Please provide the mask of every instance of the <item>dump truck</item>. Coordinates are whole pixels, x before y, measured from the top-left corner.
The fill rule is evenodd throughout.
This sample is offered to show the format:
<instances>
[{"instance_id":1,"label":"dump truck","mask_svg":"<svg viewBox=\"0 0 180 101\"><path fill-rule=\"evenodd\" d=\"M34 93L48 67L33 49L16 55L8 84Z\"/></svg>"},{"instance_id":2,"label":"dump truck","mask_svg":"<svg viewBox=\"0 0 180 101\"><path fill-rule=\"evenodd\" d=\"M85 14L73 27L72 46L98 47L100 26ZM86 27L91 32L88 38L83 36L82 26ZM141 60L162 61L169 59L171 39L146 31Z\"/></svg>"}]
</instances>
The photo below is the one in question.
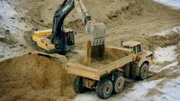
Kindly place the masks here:
<instances>
[{"instance_id":1,"label":"dump truck","mask_svg":"<svg viewBox=\"0 0 180 101\"><path fill-rule=\"evenodd\" d=\"M86 89L96 89L96 92L97 96L103 99L109 98L112 94L114 91L114 93L118 93L122 92L124 85L124 77L131 77L131 78L144 80L145 79L149 76L149 68L152 64L153 55L151 51L143 51L142 48L142 43L140 42L132 41L128 41L126 42L122 42L121 45L123 47L106 47L105 49L105 55L107 55L106 52L110 53L108 57L113 57L114 58L110 61L106 61L107 57L106 57L105 56L103 60L98 60L94 61L92 58L91 63L90 65L89 65L80 63L76 63L68 62L65 68L65 69L68 73L73 74L77 76L74 81L73 84L73 88L76 93L80 94L86 91ZM93 62L97 62L97 65L91 65Z\"/></svg>"}]
</instances>

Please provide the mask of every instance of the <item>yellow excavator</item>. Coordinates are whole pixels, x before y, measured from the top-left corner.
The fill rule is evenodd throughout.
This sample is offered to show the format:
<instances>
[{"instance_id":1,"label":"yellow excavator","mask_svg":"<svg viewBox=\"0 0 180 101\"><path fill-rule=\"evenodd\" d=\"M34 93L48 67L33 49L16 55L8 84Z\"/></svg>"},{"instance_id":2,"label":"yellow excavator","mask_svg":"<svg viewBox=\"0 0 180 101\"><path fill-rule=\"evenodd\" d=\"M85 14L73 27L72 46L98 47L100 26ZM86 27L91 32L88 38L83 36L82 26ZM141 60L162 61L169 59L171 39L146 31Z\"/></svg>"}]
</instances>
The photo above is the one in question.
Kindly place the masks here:
<instances>
[{"instance_id":1,"label":"yellow excavator","mask_svg":"<svg viewBox=\"0 0 180 101\"><path fill-rule=\"evenodd\" d=\"M74 31L69 29L64 29L63 26L64 21L67 15L75 8L80 15L81 15L83 23L85 26L85 28L88 33L90 37L91 38L86 41L90 40L88 43L89 50L90 50L88 54L91 55L93 51L97 51L99 50L102 52L99 52L100 56L103 56L103 52L104 48L106 28L104 23L96 23L91 17L87 11L82 1L80 0L64 0L64 2L59 7L57 11L55 12L53 22L52 30L48 30L38 31L39 30L34 31L34 33L32 37L32 44L44 50L49 53L59 53L64 55L65 54L75 48L75 42L74 35Z\"/></svg>"}]
</instances>

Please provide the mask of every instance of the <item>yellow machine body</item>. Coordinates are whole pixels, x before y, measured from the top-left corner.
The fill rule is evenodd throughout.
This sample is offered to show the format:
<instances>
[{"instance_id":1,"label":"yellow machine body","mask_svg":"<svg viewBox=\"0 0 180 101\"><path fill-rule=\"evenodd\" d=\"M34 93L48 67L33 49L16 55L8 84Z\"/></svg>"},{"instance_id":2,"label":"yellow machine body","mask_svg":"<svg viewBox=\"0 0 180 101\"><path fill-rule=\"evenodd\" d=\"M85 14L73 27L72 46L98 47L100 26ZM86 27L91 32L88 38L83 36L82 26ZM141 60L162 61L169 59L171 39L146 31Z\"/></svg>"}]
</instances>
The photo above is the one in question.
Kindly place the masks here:
<instances>
[{"instance_id":1,"label":"yellow machine body","mask_svg":"<svg viewBox=\"0 0 180 101\"><path fill-rule=\"evenodd\" d=\"M42 31L35 31L32 37L32 39L33 43L34 43L39 47L47 51L54 50L55 49L55 45L52 44L50 39L47 37L51 36L52 32L52 30L44 30Z\"/></svg>"}]
</instances>

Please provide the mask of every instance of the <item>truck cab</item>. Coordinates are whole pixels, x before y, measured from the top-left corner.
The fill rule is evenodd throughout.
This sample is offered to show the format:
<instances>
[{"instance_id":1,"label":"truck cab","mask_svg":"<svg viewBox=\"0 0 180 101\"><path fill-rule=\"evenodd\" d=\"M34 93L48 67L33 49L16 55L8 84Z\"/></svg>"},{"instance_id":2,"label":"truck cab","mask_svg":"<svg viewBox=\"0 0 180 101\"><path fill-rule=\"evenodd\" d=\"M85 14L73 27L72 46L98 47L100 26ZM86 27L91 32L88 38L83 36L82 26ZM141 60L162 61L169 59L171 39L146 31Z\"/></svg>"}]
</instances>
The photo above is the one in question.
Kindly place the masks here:
<instances>
[{"instance_id":1,"label":"truck cab","mask_svg":"<svg viewBox=\"0 0 180 101\"><path fill-rule=\"evenodd\" d=\"M123 42L122 45L125 49L126 48L131 49L134 55L133 57L133 61L137 61L138 60L138 56L142 54L142 43L141 42L133 41L125 41L127 42Z\"/></svg>"}]
</instances>

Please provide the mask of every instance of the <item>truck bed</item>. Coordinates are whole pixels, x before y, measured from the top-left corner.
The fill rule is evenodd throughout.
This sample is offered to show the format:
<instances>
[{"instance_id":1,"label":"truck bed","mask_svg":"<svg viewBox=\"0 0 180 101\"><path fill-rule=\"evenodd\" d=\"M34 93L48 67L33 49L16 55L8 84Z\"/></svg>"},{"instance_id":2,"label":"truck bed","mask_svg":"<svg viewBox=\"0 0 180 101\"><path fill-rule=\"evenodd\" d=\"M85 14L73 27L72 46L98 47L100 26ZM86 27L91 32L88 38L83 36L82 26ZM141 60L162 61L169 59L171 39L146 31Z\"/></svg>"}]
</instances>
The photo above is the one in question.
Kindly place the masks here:
<instances>
[{"instance_id":1,"label":"truck bed","mask_svg":"<svg viewBox=\"0 0 180 101\"><path fill-rule=\"evenodd\" d=\"M104 60L92 60L92 63L90 65L86 65L81 63L76 63L68 62L66 68L65 68L68 73L80 76L87 78L89 78L95 80L100 80L100 77L106 74L108 74L112 71L114 70L122 67L128 63L132 61L133 57L133 55L130 50L122 48L112 47L106 47L105 54L105 55L109 55L107 57L105 56Z\"/></svg>"}]
</instances>

